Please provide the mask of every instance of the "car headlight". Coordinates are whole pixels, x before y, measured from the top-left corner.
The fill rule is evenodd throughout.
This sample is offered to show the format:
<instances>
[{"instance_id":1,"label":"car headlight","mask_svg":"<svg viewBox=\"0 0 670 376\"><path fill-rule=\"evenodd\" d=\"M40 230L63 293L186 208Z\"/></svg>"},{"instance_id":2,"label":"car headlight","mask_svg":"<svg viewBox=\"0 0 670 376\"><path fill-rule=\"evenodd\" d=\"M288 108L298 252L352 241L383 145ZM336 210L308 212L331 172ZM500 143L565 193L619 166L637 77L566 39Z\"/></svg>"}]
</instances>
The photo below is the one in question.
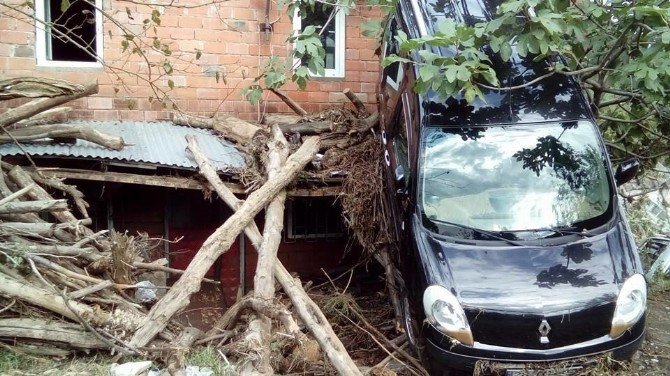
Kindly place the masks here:
<instances>
[{"instance_id":1,"label":"car headlight","mask_svg":"<svg viewBox=\"0 0 670 376\"><path fill-rule=\"evenodd\" d=\"M613 318L610 336L614 338L618 337L635 324L644 314L646 309L647 293L647 289L646 282L643 276L639 274L635 274L625 281L619 293Z\"/></svg>"},{"instance_id":2,"label":"car headlight","mask_svg":"<svg viewBox=\"0 0 670 376\"><path fill-rule=\"evenodd\" d=\"M464 311L457 299L450 291L443 287L435 285L431 285L425 291L423 297L423 303L424 309L428 322L441 332L454 339L466 345L471 346L475 343Z\"/></svg>"}]
</instances>

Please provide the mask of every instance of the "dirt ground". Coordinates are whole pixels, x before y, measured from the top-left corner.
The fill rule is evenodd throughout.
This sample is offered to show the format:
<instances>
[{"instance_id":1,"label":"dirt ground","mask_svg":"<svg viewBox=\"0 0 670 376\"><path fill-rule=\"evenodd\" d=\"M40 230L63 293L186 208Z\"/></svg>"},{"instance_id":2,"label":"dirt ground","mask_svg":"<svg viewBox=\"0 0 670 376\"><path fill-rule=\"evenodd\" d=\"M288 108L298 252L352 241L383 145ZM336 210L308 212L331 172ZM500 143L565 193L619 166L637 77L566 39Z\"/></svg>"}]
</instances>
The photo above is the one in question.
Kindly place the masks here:
<instances>
[{"instance_id":1,"label":"dirt ground","mask_svg":"<svg viewBox=\"0 0 670 376\"><path fill-rule=\"evenodd\" d=\"M641 350L635 355L633 366L630 374L642 376L670 375L670 291L651 293L648 303L649 311L647 318L647 330L646 339Z\"/></svg>"}]
</instances>

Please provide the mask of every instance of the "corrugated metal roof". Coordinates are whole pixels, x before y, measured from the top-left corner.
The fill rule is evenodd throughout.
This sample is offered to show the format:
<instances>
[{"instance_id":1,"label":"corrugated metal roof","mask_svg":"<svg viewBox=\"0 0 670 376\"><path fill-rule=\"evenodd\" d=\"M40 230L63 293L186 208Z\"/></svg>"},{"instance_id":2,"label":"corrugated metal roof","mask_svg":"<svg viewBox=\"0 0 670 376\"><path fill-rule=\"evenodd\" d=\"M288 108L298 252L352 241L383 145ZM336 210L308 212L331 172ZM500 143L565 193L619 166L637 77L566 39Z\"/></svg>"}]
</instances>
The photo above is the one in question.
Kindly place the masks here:
<instances>
[{"instance_id":1,"label":"corrugated metal roof","mask_svg":"<svg viewBox=\"0 0 670 376\"><path fill-rule=\"evenodd\" d=\"M83 124L97 130L105 133L122 137L127 146L119 151L108 149L96 144L81 140L77 140L75 144L55 143L49 140L28 142L22 143L22 147L32 156L52 156L75 157L88 159L117 161L138 162L159 166L181 168L196 169L197 165L190 154L186 149L187 144L185 136L191 134L195 136L202 151L208 157L215 168L221 171L244 166L244 155L229 142L208 130L176 125L169 121L153 122L123 121L76 121L67 124ZM14 144L0 145L0 155L23 155L24 151Z\"/></svg>"}]
</instances>

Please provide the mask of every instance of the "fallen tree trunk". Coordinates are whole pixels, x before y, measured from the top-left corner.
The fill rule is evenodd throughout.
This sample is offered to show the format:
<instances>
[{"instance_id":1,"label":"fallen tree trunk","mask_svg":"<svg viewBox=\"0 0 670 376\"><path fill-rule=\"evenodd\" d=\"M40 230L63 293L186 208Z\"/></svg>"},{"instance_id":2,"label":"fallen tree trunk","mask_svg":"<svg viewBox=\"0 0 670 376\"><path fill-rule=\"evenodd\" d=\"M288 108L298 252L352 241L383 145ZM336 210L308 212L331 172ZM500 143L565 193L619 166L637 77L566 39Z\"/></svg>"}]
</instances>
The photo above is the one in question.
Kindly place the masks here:
<instances>
[{"instance_id":1,"label":"fallen tree trunk","mask_svg":"<svg viewBox=\"0 0 670 376\"><path fill-rule=\"evenodd\" d=\"M258 190L250 194L244 204L220 227L206 240L187 268L185 273L172 287L161 300L154 305L140 327L133 336L130 342L130 347L144 347L160 331L165 328L171 318L189 304L191 295L200 289L201 280L219 256L227 250L240 233L260 210L264 208L286 185L290 184L306 164L310 162L318 150L318 138L314 137L309 139L289 158L279 174L274 179L270 179Z\"/></svg>"},{"instance_id":2,"label":"fallen tree trunk","mask_svg":"<svg viewBox=\"0 0 670 376\"><path fill-rule=\"evenodd\" d=\"M19 121L33 116L46 110L68 102L72 100L95 94L98 92L98 86L96 82L95 84L84 85L83 90L67 95L62 95L51 98L40 98L12 109L0 114L0 128L4 128Z\"/></svg>"},{"instance_id":3,"label":"fallen tree trunk","mask_svg":"<svg viewBox=\"0 0 670 376\"><path fill-rule=\"evenodd\" d=\"M99 310L95 310L87 305L73 301L66 304L63 298L59 295L34 286L30 284L19 281L0 273L0 293L6 296L19 299L31 304L45 309L66 317L74 321L78 321L77 316L85 318L95 325L101 325L109 321L109 313Z\"/></svg>"},{"instance_id":4,"label":"fallen tree trunk","mask_svg":"<svg viewBox=\"0 0 670 376\"><path fill-rule=\"evenodd\" d=\"M87 90L84 86L65 81L43 77L18 77L14 78L4 79L0 80L0 101L17 98L28 98L55 97L65 95L72 95Z\"/></svg>"},{"instance_id":5,"label":"fallen tree trunk","mask_svg":"<svg viewBox=\"0 0 670 376\"><path fill-rule=\"evenodd\" d=\"M332 121L320 121L316 122L288 123L283 123L277 124L282 132L287 134L294 133L298 133L301 135L315 135L323 133L332 131L333 125Z\"/></svg>"},{"instance_id":6,"label":"fallen tree trunk","mask_svg":"<svg viewBox=\"0 0 670 376\"><path fill-rule=\"evenodd\" d=\"M53 139L58 138L72 138L85 140L115 150L121 150L126 145L121 137L106 134L84 125L62 124L47 124L45 125L37 125L8 131L10 135L0 135L0 144L7 143L11 143L17 141L21 142L49 138Z\"/></svg>"},{"instance_id":7,"label":"fallen tree trunk","mask_svg":"<svg viewBox=\"0 0 670 376\"><path fill-rule=\"evenodd\" d=\"M60 343L76 349L96 349L107 348L107 344L101 341L93 334L83 329L80 325L61 322L44 322L43 320L30 318L13 318L11 319L0 319L0 338L4 338L14 340L18 338Z\"/></svg>"},{"instance_id":8,"label":"fallen tree trunk","mask_svg":"<svg viewBox=\"0 0 670 376\"><path fill-rule=\"evenodd\" d=\"M258 258L256 270L254 277L254 300L271 303L275 295L274 280L274 266L283 228L284 210L286 195L285 188L277 194L267 207L264 224L263 240L258 251ZM241 371L240 375L261 374L271 375L274 373L270 364L270 345L271 323L270 317L264 316L257 312L257 316L249 325L249 332L245 339L251 350L257 354L253 362L247 363ZM273 141L268 143L268 162L266 166L268 173L268 180L276 177L289 154L289 146L279 127L273 127Z\"/></svg>"},{"instance_id":9,"label":"fallen tree trunk","mask_svg":"<svg viewBox=\"0 0 670 376\"><path fill-rule=\"evenodd\" d=\"M320 309L303 290L299 280L294 279L278 259L274 265L274 272L275 278L280 284L294 305L299 308L298 313L305 323L308 329L316 338L324 352L331 362L342 375L357 375L361 374L346 351L344 347ZM206 173L200 170L213 186L222 186L221 190L217 192L226 204L236 212L243 202L233 195L226 187L216 183L216 180L220 180L216 174ZM259 250L264 238L253 221L248 224L244 231L254 247ZM209 164L202 153L195 152L194 155L200 167L205 166L205 172L212 167L206 168ZM192 152L198 148L196 143L188 147ZM226 312L225 318L232 319ZM287 326L294 327L292 324ZM305 138L306 141L311 138Z\"/></svg>"},{"instance_id":10,"label":"fallen tree trunk","mask_svg":"<svg viewBox=\"0 0 670 376\"><path fill-rule=\"evenodd\" d=\"M172 120L175 124L214 130L221 133L232 140L241 145L245 145L251 143L255 138L266 134L259 126L231 116L220 118L209 118L190 115L182 113L175 113Z\"/></svg>"},{"instance_id":11,"label":"fallen tree trunk","mask_svg":"<svg viewBox=\"0 0 670 376\"><path fill-rule=\"evenodd\" d=\"M47 212L68 210L67 200L60 199L58 200L40 200L20 202L10 202L0 205L0 214L32 213L39 212Z\"/></svg>"}]
</instances>

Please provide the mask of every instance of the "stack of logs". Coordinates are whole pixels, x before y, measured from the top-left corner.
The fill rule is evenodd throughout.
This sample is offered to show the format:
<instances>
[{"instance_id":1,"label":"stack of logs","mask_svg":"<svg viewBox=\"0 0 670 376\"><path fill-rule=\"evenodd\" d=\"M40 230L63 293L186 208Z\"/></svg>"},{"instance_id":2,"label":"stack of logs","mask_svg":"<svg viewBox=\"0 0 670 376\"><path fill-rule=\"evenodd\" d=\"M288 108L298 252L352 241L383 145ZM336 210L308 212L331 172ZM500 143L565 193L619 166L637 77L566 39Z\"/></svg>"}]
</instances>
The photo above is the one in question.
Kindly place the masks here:
<instances>
[{"instance_id":1,"label":"stack of logs","mask_svg":"<svg viewBox=\"0 0 670 376\"><path fill-rule=\"evenodd\" d=\"M226 186L192 137L187 137L189 151L198 163L199 171L217 194L234 212L204 243L185 271L170 269L160 262L147 263L142 260L142 243L121 234L95 233L85 226L90 224L83 195L73 186L40 175L39 171L3 163L0 188L0 345L11 344L15 351L61 355L77 350L110 349L123 355L134 354L166 360L173 375L183 371L184 352L191 344L221 339L245 310L253 317L243 335L235 339L237 348L250 355L238 363L241 374L272 374L269 346L279 332L296 352L317 347L340 375L362 375L320 309L305 292L301 282L287 271L276 256L281 237L287 186L293 184L311 162L318 160L326 167L336 165L344 150L367 139L377 120L351 92L346 91L357 111L339 111L337 120L331 116L311 117L282 93L275 92L296 111L297 116L269 116L264 127L233 118L201 118L176 113L174 123L214 129L233 141L259 162L252 190L244 200L238 199ZM198 292L208 269L243 231L259 254L253 292L237 303L222 316L214 330L206 334L179 324L173 318L188 305L192 294ZM0 100L20 97L37 98L0 115L0 125L11 141L18 141L12 133L21 134L21 140L64 137L85 139L115 149L123 147L123 140L84 129L72 129L62 125L52 134L40 129L51 125L34 125L30 118L68 101L97 92L97 84L85 87L49 80L14 79L10 85L0 80ZM182 274L177 281L167 292L148 310L134 298L142 272L153 270ZM84 219L76 219L66 200L54 198L49 192L67 195ZM275 298L275 280L291 302L290 309ZM260 232L252 218L265 209L264 231Z\"/></svg>"}]
</instances>

